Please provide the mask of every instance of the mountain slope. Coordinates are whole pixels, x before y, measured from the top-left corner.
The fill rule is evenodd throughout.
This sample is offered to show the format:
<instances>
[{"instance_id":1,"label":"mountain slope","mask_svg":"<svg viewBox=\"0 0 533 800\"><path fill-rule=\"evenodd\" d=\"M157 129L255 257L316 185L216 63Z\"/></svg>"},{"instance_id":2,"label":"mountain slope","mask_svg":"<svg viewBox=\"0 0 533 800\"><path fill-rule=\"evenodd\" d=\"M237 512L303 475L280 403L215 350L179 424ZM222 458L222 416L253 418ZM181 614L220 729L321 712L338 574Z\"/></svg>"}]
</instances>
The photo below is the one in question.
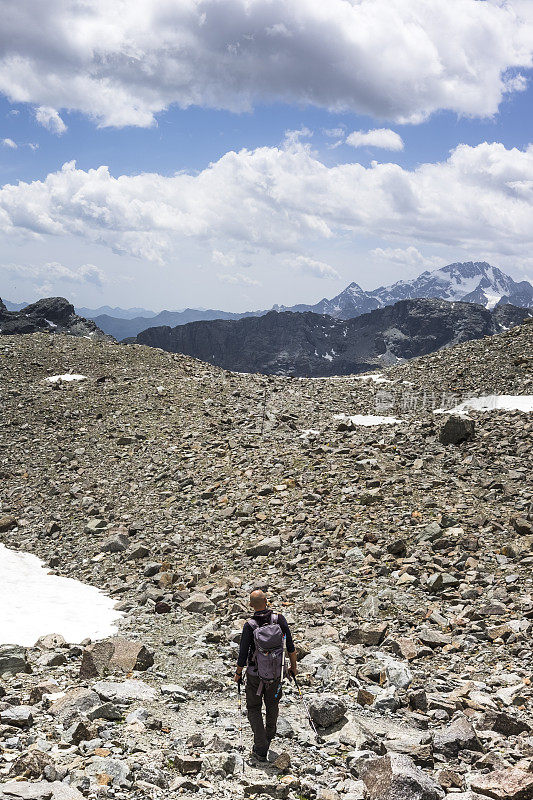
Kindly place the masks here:
<instances>
[{"instance_id":1,"label":"mountain slope","mask_svg":"<svg viewBox=\"0 0 533 800\"><path fill-rule=\"evenodd\" d=\"M151 328L137 335L136 342L192 356L230 370L271 374L305 376L326 376L356 373L429 353L448 345L490 335L520 323L530 312L511 306L500 306L492 312L479 305L428 299L403 301L349 320L336 320L331 317L311 313L271 312L261 317L231 322L225 321L197 322L175 327Z\"/></svg>"},{"instance_id":2,"label":"mountain slope","mask_svg":"<svg viewBox=\"0 0 533 800\"><path fill-rule=\"evenodd\" d=\"M146 317L137 317L130 319L115 318L106 314L94 317L95 323L105 332L120 340L133 337L150 327L156 326L168 326L172 327L198 321L209 321L218 319L229 320L238 320L242 318L264 314L267 311L251 312L245 312L241 314L210 309L204 310L186 309L182 311L163 311L150 318Z\"/></svg>"}]
</instances>

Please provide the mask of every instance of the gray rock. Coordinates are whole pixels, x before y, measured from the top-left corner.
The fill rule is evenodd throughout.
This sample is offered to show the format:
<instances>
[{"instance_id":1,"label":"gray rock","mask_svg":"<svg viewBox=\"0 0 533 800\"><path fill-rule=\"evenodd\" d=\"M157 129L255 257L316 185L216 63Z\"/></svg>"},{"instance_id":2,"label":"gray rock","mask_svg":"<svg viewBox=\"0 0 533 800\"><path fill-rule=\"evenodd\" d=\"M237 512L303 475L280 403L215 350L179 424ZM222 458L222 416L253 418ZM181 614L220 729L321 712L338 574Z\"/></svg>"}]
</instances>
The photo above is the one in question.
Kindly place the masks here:
<instances>
[{"instance_id":1,"label":"gray rock","mask_svg":"<svg viewBox=\"0 0 533 800\"><path fill-rule=\"evenodd\" d=\"M33 725L33 711L32 706L20 705L18 706L11 706L3 711L0 712L0 720L3 724L21 728L30 727Z\"/></svg>"},{"instance_id":2,"label":"gray rock","mask_svg":"<svg viewBox=\"0 0 533 800\"><path fill-rule=\"evenodd\" d=\"M105 539L102 543L100 549L101 552L117 553L122 552L128 549L130 542L129 537L121 532Z\"/></svg>"},{"instance_id":3,"label":"gray rock","mask_svg":"<svg viewBox=\"0 0 533 800\"><path fill-rule=\"evenodd\" d=\"M344 716L347 710L347 706L344 700L334 695L322 695L312 699L309 705L309 710L311 717L317 726L324 728L328 728L339 722Z\"/></svg>"},{"instance_id":4,"label":"gray rock","mask_svg":"<svg viewBox=\"0 0 533 800\"><path fill-rule=\"evenodd\" d=\"M155 699L157 695L157 691L143 681L130 679L121 682L105 681L100 681L94 684L93 688L103 700L121 703L125 703L136 700L139 701L147 701Z\"/></svg>"},{"instance_id":5,"label":"gray rock","mask_svg":"<svg viewBox=\"0 0 533 800\"><path fill-rule=\"evenodd\" d=\"M85 714L100 705L101 701L99 695L93 690L81 687L76 687L65 692L64 696L54 701L50 707L50 713L57 718L62 723L65 728L69 728L80 714Z\"/></svg>"},{"instance_id":6,"label":"gray rock","mask_svg":"<svg viewBox=\"0 0 533 800\"><path fill-rule=\"evenodd\" d=\"M442 426L439 432L439 441L444 445L452 444L457 445L474 437L475 425L473 420L467 418L451 415Z\"/></svg>"},{"instance_id":7,"label":"gray rock","mask_svg":"<svg viewBox=\"0 0 533 800\"><path fill-rule=\"evenodd\" d=\"M455 719L448 725L434 731L434 751L450 758L457 756L458 752L463 749L475 751L481 751L482 747L480 742L472 725L466 717L460 716Z\"/></svg>"},{"instance_id":8,"label":"gray rock","mask_svg":"<svg viewBox=\"0 0 533 800\"><path fill-rule=\"evenodd\" d=\"M369 794L369 800L439 800L444 797L443 791L431 778L415 765L412 759L405 755L392 753L385 756L363 762L360 767L360 774Z\"/></svg>"},{"instance_id":9,"label":"gray rock","mask_svg":"<svg viewBox=\"0 0 533 800\"><path fill-rule=\"evenodd\" d=\"M246 550L246 554L252 557L265 556L278 551L282 546L281 538L277 535L272 537L263 539L255 544L250 546Z\"/></svg>"},{"instance_id":10,"label":"gray rock","mask_svg":"<svg viewBox=\"0 0 533 800\"><path fill-rule=\"evenodd\" d=\"M141 642L118 637L94 643L84 649L80 671L80 677L85 678L99 677L114 672L128 673L132 671L144 671L150 668L154 662L154 654Z\"/></svg>"},{"instance_id":11,"label":"gray rock","mask_svg":"<svg viewBox=\"0 0 533 800\"><path fill-rule=\"evenodd\" d=\"M202 614L212 613L216 607L214 603L204 594L199 592L195 592L182 603L182 608L186 611Z\"/></svg>"},{"instance_id":12,"label":"gray rock","mask_svg":"<svg viewBox=\"0 0 533 800\"><path fill-rule=\"evenodd\" d=\"M132 777L130 769L127 763L113 758L97 756L93 758L92 762L85 767L85 773L97 779L97 783L106 785L111 784L116 787L130 788L132 783Z\"/></svg>"},{"instance_id":13,"label":"gray rock","mask_svg":"<svg viewBox=\"0 0 533 800\"><path fill-rule=\"evenodd\" d=\"M40 637L35 644L35 647L42 650L54 650L58 648L66 646L67 642L61 634L54 633L46 635Z\"/></svg>"},{"instance_id":14,"label":"gray rock","mask_svg":"<svg viewBox=\"0 0 533 800\"><path fill-rule=\"evenodd\" d=\"M0 645L0 678L6 678L21 673L28 673L32 671L27 661L27 654L25 648L17 645L8 645Z\"/></svg>"},{"instance_id":15,"label":"gray rock","mask_svg":"<svg viewBox=\"0 0 533 800\"><path fill-rule=\"evenodd\" d=\"M351 644L362 644L370 646L377 646L383 641L388 629L388 623L384 622L370 622L348 630L345 636L345 641Z\"/></svg>"}]
</instances>

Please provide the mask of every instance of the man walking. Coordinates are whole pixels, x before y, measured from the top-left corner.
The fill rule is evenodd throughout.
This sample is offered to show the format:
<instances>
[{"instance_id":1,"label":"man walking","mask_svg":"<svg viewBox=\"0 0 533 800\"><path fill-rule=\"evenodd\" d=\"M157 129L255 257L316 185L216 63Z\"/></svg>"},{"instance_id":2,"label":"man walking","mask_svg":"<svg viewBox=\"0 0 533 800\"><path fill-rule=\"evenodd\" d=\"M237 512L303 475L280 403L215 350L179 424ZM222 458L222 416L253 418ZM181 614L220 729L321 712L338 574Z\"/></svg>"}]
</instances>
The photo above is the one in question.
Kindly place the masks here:
<instances>
[{"instance_id":1,"label":"man walking","mask_svg":"<svg viewBox=\"0 0 533 800\"><path fill-rule=\"evenodd\" d=\"M234 679L238 684L242 679L243 668L247 665L246 676L246 698L247 714L254 736L253 754L258 760L265 761L271 741L275 737L279 708L279 704L282 694L281 683L283 676L284 644L288 651L293 677L297 674L296 652L291 633L285 617L281 614L275 614L267 605L267 598L262 590L258 589L250 594L250 605L254 611L252 618L245 623L241 637L239 655ZM271 635L273 644L271 651L256 648L257 633L262 628ZM268 659L279 664L278 674L275 679L267 680L261 676L268 672ZM266 708L266 725L263 720L262 709L263 700ZM279 625L279 643L276 643L276 633Z\"/></svg>"}]
</instances>

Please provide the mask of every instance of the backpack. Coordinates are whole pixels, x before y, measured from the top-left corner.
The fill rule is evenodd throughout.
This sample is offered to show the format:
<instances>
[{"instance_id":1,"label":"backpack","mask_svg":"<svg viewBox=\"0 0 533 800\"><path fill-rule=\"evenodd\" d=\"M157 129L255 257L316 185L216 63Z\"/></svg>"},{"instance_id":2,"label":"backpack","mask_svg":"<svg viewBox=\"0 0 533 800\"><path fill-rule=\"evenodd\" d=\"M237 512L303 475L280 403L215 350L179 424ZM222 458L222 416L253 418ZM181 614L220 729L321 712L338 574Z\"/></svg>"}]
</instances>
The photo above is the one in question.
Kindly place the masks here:
<instances>
[{"instance_id":1,"label":"backpack","mask_svg":"<svg viewBox=\"0 0 533 800\"><path fill-rule=\"evenodd\" d=\"M253 657L260 681L257 695L262 694L264 686L282 679L283 671L285 637L278 622L278 614L272 613L269 624L261 625L253 618L249 619L248 623L252 629L255 645L255 649Z\"/></svg>"}]
</instances>

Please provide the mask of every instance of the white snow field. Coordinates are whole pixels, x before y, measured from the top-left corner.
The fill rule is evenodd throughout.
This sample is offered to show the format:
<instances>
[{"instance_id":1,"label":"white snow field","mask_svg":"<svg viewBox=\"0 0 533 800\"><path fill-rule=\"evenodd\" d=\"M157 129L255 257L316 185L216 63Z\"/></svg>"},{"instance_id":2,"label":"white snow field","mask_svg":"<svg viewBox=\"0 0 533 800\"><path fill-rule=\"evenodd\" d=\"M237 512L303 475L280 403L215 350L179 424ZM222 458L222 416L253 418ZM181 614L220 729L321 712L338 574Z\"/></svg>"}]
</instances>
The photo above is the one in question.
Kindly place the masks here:
<instances>
[{"instance_id":1,"label":"white snow field","mask_svg":"<svg viewBox=\"0 0 533 800\"><path fill-rule=\"evenodd\" d=\"M88 637L94 640L113 635L116 631L116 623L124 615L113 608L116 601L109 598L98 589L73 579L49 575L41 560L32 554L11 550L0 544L0 644L15 644L32 647L40 636L52 633L59 633L70 643L78 643Z\"/></svg>"},{"instance_id":2,"label":"white snow field","mask_svg":"<svg viewBox=\"0 0 533 800\"><path fill-rule=\"evenodd\" d=\"M470 410L475 411L488 411L499 410L529 412L533 412L533 395L488 395L475 398L471 398L450 409L436 409L433 413L440 414L458 414L466 415Z\"/></svg>"},{"instance_id":3,"label":"white snow field","mask_svg":"<svg viewBox=\"0 0 533 800\"><path fill-rule=\"evenodd\" d=\"M343 414L334 415L334 419L351 422L353 425L366 426L375 426L385 424L401 424L403 421L393 417L369 415L356 415L350 416Z\"/></svg>"}]
</instances>

